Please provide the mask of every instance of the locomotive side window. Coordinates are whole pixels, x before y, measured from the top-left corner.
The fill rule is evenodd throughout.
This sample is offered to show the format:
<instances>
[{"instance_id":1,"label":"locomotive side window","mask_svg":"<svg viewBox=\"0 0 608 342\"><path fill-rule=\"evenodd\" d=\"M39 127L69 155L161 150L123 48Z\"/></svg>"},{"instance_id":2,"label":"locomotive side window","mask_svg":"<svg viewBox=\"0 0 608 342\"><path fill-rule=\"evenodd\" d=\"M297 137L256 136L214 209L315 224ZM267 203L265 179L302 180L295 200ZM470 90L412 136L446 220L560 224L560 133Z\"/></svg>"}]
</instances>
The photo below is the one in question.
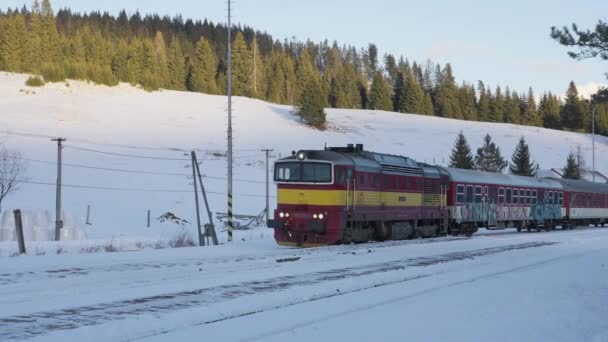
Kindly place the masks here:
<instances>
[{"instance_id":1,"label":"locomotive side window","mask_svg":"<svg viewBox=\"0 0 608 342\"><path fill-rule=\"evenodd\" d=\"M473 202L473 186L469 185L467 185L466 190L466 201L469 203Z\"/></svg>"},{"instance_id":2,"label":"locomotive side window","mask_svg":"<svg viewBox=\"0 0 608 342\"><path fill-rule=\"evenodd\" d=\"M537 204L537 192L538 191L534 190L532 192L532 204Z\"/></svg>"},{"instance_id":3,"label":"locomotive side window","mask_svg":"<svg viewBox=\"0 0 608 342\"><path fill-rule=\"evenodd\" d=\"M512 200L512 189L508 188L506 191L506 202L507 204L511 204Z\"/></svg>"},{"instance_id":4,"label":"locomotive side window","mask_svg":"<svg viewBox=\"0 0 608 342\"><path fill-rule=\"evenodd\" d=\"M503 188L499 188L498 191L498 203L500 204L504 204L504 195L505 189Z\"/></svg>"},{"instance_id":5,"label":"locomotive side window","mask_svg":"<svg viewBox=\"0 0 608 342\"><path fill-rule=\"evenodd\" d=\"M519 190L517 189L513 189L512 199L512 203L514 204L518 204L519 196Z\"/></svg>"},{"instance_id":6,"label":"locomotive side window","mask_svg":"<svg viewBox=\"0 0 608 342\"><path fill-rule=\"evenodd\" d=\"M457 185L457 203L464 203L465 197L465 189L464 185L459 185L461 184Z\"/></svg>"}]
</instances>

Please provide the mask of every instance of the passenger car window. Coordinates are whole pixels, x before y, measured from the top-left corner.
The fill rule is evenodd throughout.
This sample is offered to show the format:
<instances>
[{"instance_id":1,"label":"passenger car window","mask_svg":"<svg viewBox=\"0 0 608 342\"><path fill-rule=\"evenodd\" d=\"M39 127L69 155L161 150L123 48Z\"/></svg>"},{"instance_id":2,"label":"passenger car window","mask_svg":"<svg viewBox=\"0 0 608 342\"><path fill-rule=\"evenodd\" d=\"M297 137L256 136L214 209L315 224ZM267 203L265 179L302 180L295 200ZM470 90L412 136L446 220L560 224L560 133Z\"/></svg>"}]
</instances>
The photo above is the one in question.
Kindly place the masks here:
<instances>
[{"instance_id":1,"label":"passenger car window","mask_svg":"<svg viewBox=\"0 0 608 342\"><path fill-rule=\"evenodd\" d=\"M465 199L465 189L464 185L457 185L457 203L464 203Z\"/></svg>"}]
</instances>

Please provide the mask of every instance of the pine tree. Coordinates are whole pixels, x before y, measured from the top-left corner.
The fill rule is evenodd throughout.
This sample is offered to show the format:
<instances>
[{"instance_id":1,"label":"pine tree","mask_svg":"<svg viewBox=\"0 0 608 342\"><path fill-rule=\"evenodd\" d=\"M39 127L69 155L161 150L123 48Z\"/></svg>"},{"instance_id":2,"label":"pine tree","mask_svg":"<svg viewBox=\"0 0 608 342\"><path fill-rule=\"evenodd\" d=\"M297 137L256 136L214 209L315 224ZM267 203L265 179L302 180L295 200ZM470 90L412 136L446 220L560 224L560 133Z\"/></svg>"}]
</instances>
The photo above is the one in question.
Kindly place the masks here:
<instances>
[{"instance_id":1,"label":"pine tree","mask_svg":"<svg viewBox=\"0 0 608 342\"><path fill-rule=\"evenodd\" d=\"M548 128L559 129L561 128L560 121L560 109L561 109L559 101L556 96L555 96L550 93L543 95L539 105L539 115L542 119L543 127Z\"/></svg>"},{"instance_id":2,"label":"pine tree","mask_svg":"<svg viewBox=\"0 0 608 342\"><path fill-rule=\"evenodd\" d=\"M217 61L216 57L207 40L202 36L197 43L193 58L191 59L190 64L187 83L189 91L201 92L209 94L217 94L217 88L215 78ZM244 91L244 85L239 85L241 91Z\"/></svg>"},{"instance_id":3,"label":"pine tree","mask_svg":"<svg viewBox=\"0 0 608 342\"><path fill-rule=\"evenodd\" d=\"M479 97L478 104L479 121L487 121L489 117L490 107L490 97L486 90L484 83L481 81L479 81L478 86Z\"/></svg>"},{"instance_id":4,"label":"pine tree","mask_svg":"<svg viewBox=\"0 0 608 342\"><path fill-rule=\"evenodd\" d=\"M416 79L412 70L409 70L406 75L405 86L405 92L401 98L402 102L400 107L400 111L406 113L414 113L421 114L425 111L424 100L424 93L421 86Z\"/></svg>"},{"instance_id":5,"label":"pine tree","mask_svg":"<svg viewBox=\"0 0 608 342\"><path fill-rule=\"evenodd\" d=\"M168 85L170 89L181 90L186 89L185 85L186 81L186 73L184 57L180 44L177 37L173 36L170 44L167 58L168 80Z\"/></svg>"},{"instance_id":6,"label":"pine tree","mask_svg":"<svg viewBox=\"0 0 608 342\"><path fill-rule=\"evenodd\" d=\"M495 143L491 141L491 137L488 133L484 138L484 145L477 149L477 153L475 157L475 167L476 169L488 172L502 173L508 164L503 158L501 154L500 149Z\"/></svg>"},{"instance_id":7,"label":"pine tree","mask_svg":"<svg viewBox=\"0 0 608 342\"><path fill-rule=\"evenodd\" d=\"M162 87L166 88L170 88L169 76L168 65L168 57L167 48L163 33L161 31L157 31L154 41L154 45L157 59L157 74L156 76L159 80Z\"/></svg>"},{"instance_id":8,"label":"pine tree","mask_svg":"<svg viewBox=\"0 0 608 342\"><path fill-rule=\"evenodd\" d=\"M266 75L265 66L258 44L257 37L255 34L252 43L251 53L252 57L252 65L253 67L251 81L252 86L251 93L253 97L259 98L263 98L266 92L265 85L266 87L266 81L265 79Z\"/></svg>"},{"instance_id":9,"label":"pine tree","mask_svg":"<svg viewBox=\"0 0 608 342\"><path fill-rule=\"evenodd\" d=\"M521 124L521 117L520 100L518 95L516 91L511 92L507 89L505 100L505 116L504 121L508 123L517 124Z\"/></svg>"},{"instance_id":10,"label":"pine tree","mask_svg":"<svg viewBox=\"0 0 608 342\"><path fill-rule=\"evenodd\" d=\"M450 167L454 168L465 169L473 169L475 165L474 164L473 157L471 153L471 149L467 142L465 137L462 131L458 135L450 156Z\"/></svg>"},{"instance_id":11,"label":"pine tree","mask_svg":"<svg viewBox=\"0 0 608 342\"><path fill-rule=\"evenodd\" d=\"M405 78L403 72L398 71L395 78L395 83L393 89L393 111L398 112L404 112L403 107L404 109L404 100L406 96L406 91Z\"/></svg>"},{"instance_id":12,"label":"pine tree","mask_svg":"<svg viewBox=\"0 0 608 342\"><path fill-rule=\"evenodd\" d=\"M567 158L566 166L564 167L563 174L562 178L569 179L573 179L577 180L581 179L581 173L580 166L577 160L577 159L573 153L570 153Z\"/></svg>"},{"instance_id":13,"label":"pine tree","mask_svg":"<svg viewBox=\"0 0 608 342\"><path fill-rule=\"evenodd\" d=\"M232 82L233 92L235 95L246 96L251 96L253 88L252 84L253 66L253 61L252 54L245 41L243 34L239 31L236 35L233 43L232 54L232 72L233 78Z\"/></svg>"},{"instance_id":14,"label":"pine tree","mask_svg":"<svg viewBox=\"0 0 608 342\"><path fill-rule=\"evenodd\" d=\"M437 86L438 84L437 94L435 100L435 109L438 116L461 119L463 117L458 103L457 88L452 71L451 65L448 63L443 70L437 76Z\"/></svg>"},{"instance_id":15,"label":"pine tree","mask_svg":"<svg viewBox=\"0 0 608 342\"><path fill-rule=\"evenodd\" d=\"M524 176L534 177L536 174L536 170L535 163L530 160L531 159L529 151L529 147L525 141L524 137L521 137L517 146L513 154L511 163L509 169L510 173L515 175Z\"/></svg>"},{"instance_id":16,"label":"pine tree","mask_svg":"<svg viewBox=\"0 0 608 342\"><path fill-rule=\"evenodd\" d=\"M536 106L536 102L533 93L532 88L529 88L528 94L525 101L525 109L523 115L522 124L529 126L540 126L540 121L538 117L537 107Z\"/></svg>"},{"instance_id":17,"label":"pine tree","mask_svg":"<svg viewBox=\"0 0 608 342\"><path fill-rule=\"evenodd\" d=\"M431 95L429 92L425 93L424 106L424 110L423 114L430 115L434 115L434 108Z\"/></svg>"},{"instance_id":18,"label":"pine tree","mask_svg":"<svg viewBox=\"0 0 608 342\"><path fill-rule=\"evenodd\" d=\"M583 107L578 95L578 91L573 81L571 81L567 90L566 95L565 103L561 110L560 117L561 115L561 121L563 126L570 129L575 130L581 129L583 126Z\"/></svg>"},{"instance_id":19,"label":"pine tree","mask_svg":"<svg viewBox=\"0 0 608 342\"><path fill-rule=\"evenodd\" d=\"M296 109L296 113L305 120L305 122L312 126L321 128L324 125L326 116L325 111L324 113L325 100L320 83L316 78L312 77L299 97Z\"/></svg>"},{"instance_id":20,"label":"pine tree","mask_svg":"<svg viewBox=\"0 0 608 342\"><path fill-rule=\"evenodd\" d=\"M488 117L488 122L504 122L505 112L505 99L503 96L500 86L497 86L495 93L492 99L491 104L490 114Z\"/></svg>"},{"instance_id":21,"label":"pine tree","mask_svg":"<svg viewBox=\"0 0 608 342\"><path fill-rule=\"evenodd\" d=\"M385 79L380 72L377 72L373 79L369 95L369 109L382 110L387 111L391 111L392 107L391 92L391 87Z\"/></svg>"}]
</instances>

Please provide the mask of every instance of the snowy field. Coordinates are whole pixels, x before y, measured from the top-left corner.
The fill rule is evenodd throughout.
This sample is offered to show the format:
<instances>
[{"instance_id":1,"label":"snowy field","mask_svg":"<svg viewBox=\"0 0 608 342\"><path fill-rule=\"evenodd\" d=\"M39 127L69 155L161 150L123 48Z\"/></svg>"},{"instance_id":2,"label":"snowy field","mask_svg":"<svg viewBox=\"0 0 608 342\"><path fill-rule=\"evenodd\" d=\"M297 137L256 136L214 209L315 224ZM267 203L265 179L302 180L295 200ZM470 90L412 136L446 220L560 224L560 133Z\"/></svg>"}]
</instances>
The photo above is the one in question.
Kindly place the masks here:
<instances>
[{"instance_id":1,"label":"snowy field","mask_svg":"<svg viewBox=\"0 0 608 342\"><path fill-rule=\"evenodd\" d=\"M12 209L19 208L30 213L30 223L41 217L50 218L46 226L26 226L26 236L30 240L53 235L57 147L50 139L58 136L68 138L63 153L63 210L72 228L63 235L64 240L87 240L100 247L119 241L127 249L136 249L137 242L144 244L168 243L185 228L193 238L196 231L189 151L197 150L213 213L226 212L226 161L225 157L226 97L173 91L146 92L126 84L111 88L73 81L47 85L42 88L25 87L26 75L0 73L0 141L9 148L20 152L26 160L27 171L23 178L32 183L23 184L20 191L3 202L4 217L0 221L0 238L14 240ZM321 131L302 125L291 113L291 107L237 97L234 104L235 152L235 212L239 214L258 215L264 207L265 174L263 147L274 149L273 158L289 155L293 149L314 149L351 143L364 143L366 149L409 156L419 161L445 165L457 133L463 130L474 149L481 144L484 134L490 133L506 157L510 157L519 137L526 136L532 155L544 169L563 166L568 153L580 147L587 162L591 160L591 137L587 135L506 124L470 122L424 116L365 110L327 110L328 130ZM597 170L608 171L608 161L601 157L608 152L608 139L597 138ZM39 246L40 253L52 254L58 251L79 251L71 241L63 245ZM190 223L182 225L159 222L156 218L169 211ZM259 240L262 233L238 232L237 240ZM12 255L14 244L0 246L0 255ZM226 241L223 223L216 223L220 240ZM87 205L91 207L90 224L86 224ZM147 210L152 216L151 227L147 227Z\"/></svg>"},{"instance_id":2,"label":"snowy field","mask_svg":"<svg viewBox=\"0 0 608 342\"><path fill-rule=\"evenodd\" d=\"M588 228L568 231L518 234L511 230L487 233L470 238L445 238L304 249L277 248L266 242L207 248L167 249L137 253L37 256L4 258L0 273L0 341L199 341L203 338L215 341L458 341L608 341L608 228Z\"/></svg>"}]
</instances>

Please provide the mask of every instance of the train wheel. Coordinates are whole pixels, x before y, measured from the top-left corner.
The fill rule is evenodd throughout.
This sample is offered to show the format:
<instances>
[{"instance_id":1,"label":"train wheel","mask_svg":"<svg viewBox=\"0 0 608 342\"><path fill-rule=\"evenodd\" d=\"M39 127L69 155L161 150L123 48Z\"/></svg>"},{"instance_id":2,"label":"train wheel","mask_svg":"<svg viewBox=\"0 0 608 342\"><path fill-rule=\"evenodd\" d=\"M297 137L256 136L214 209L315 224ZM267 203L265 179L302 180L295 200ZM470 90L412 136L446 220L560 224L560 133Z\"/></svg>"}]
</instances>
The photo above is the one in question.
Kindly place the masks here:
<instances>
[{"instance_id":1,"label":"train wheel","mask_svg":"<svg viewBox=\"0 0 608 342\"><path fill-rule=\"evenodd\" d=\"M517 232L521 232L522 230L522 228L521 227L517 227Z\"/></svg>"}]
</instances>

